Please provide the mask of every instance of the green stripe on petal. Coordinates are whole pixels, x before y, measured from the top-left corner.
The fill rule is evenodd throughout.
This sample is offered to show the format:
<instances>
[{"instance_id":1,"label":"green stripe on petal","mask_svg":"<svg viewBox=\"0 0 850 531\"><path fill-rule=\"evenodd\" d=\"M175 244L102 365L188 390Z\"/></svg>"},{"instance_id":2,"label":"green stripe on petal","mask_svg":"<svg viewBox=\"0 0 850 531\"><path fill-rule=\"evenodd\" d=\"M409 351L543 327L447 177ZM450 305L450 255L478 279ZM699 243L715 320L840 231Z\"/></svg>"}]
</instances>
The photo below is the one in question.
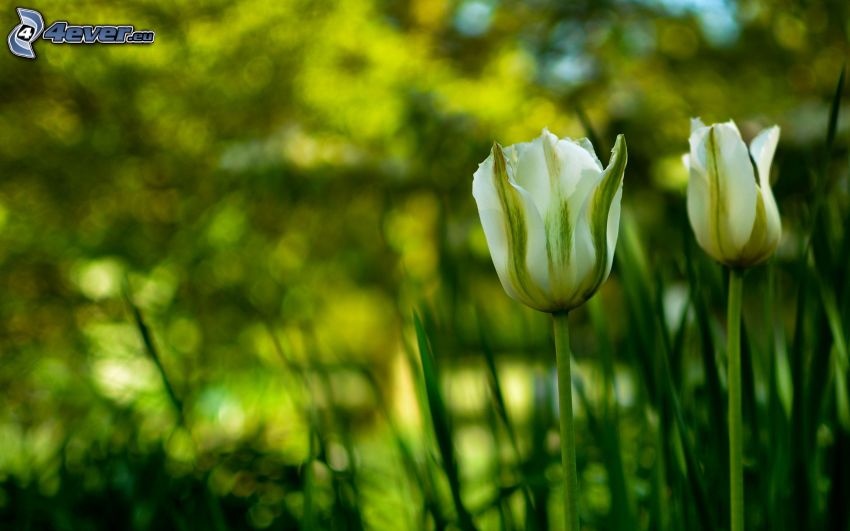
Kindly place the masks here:
<instances>
[{"instance_id":1,"label":"green stripe on petal","mask_svg":"<svg viewBox=\"0 0 850 531\"><path fill-rule=\"evenodd\" d=\"M589 220L592 240L595 253L594 269L584 294L585 299L590 297L604 280L608 270L607 266L609 250L607 238L608 228L608 219L612 203L622 184L628 157L627 148L624 137L621 133L617 137L608 166L602 174L601 182L597 186L592 197L589 212Z\"/></svg>"},{"instance_id":2,"label":"green stripe on petal","mask_svg":"<svg viewBox=\"0 0 850 531\"><path fill-rule=\"evenodd\" d=\"M774 249L766 244L768 236L766 216L763 198L761 194L757 194L756 215L752 233L748 242L742 250L740 260L742 264L748 266L757 264L767 258Z\"/></svg>"},{"instance_id":3,"label":"green stripe on petal","mask_svg":"<svg viewBox=\"0 0 850 531\"><path fill-rule=\"evenodd\" d=\"M549 208L544 224L546 235L546 248L549 272L549 277L554 285L550 287L554 295L563 296L559 287L564 281L564 276L569 266L572 246L573 230L570 220L570 211L568 199L562 198L559 202L559 206Z\"/></svg>"},{"instance_id":4,"label":"green stripe on petal","mask_svg":"<svg viewBox=\"0 0 850 531\"><path fill-rule=\"evenodd\" d=\"M507 168L507 161L504 153L499 143L494 143L492 150L494 160L493 181L504 214L505 226L505 234L507 235L508 257L507 271L512 285L519 295L529 300L538 298L533 295L538 291L527 268L528 234L527 222L522 199L518 191L511 185Z\"/></svg>"},{"instance_id":5,"label":"green stripe on petal","mask_svg":"<svg viewBox=\"0 0 850 531\"><path fill-rule=\"evenodd\" d=\"M561 176L561 161L554 148L553 142L558 140L550 138L551 134L545 129L541 139L550 185L550 198L544 222L546 234L546 248L549 264L550 278L557 278L557 272L565 270L569 263L572 234L569 205L562 189Z\"/></svg>"},{"instance_id":6,"label":"green stripe on petal","mask_svg":"<svg viewBox=\"0 0 850 531\"><path fill-rule=\"evenodd\" d=\"M756 213L756 178L748 149L734 124L730 122L712 125L706 139L706 171L709 181L711 197L710 228L714 231L720 254L726 259L737 256L750 238Z\"/></svg>"},{"instance_id":7,"label":"green stripe on petal","mask_svg":"<svg viewBox=\"0 0 850 531\"><path fill-rule=\"evenodd\" d=\"M725 231L721 229L721 223L725 222L726 211L725 204L721 199L726 195L725 187L726 181L720 174L719 157L723 156L719 152L715 128L711 126L705 139L706 161L706 174L709 184L709 213L710 219L708 225L713 241L716 242L718 251L721 256L727 256L731 251L725 237Z\"/></svg>"}]
</instances>

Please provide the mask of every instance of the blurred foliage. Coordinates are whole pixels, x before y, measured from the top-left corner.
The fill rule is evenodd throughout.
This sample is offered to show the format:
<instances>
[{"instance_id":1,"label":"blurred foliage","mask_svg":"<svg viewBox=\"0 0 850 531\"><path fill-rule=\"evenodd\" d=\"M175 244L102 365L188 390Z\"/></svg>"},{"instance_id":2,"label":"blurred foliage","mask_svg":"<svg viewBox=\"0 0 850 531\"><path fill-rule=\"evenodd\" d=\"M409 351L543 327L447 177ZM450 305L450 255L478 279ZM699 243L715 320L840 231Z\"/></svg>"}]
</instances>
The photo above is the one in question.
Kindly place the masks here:
<instances>
[{"instance_id":1,"label":"blurred foliage","mask_svg":"<svg viewBox=\"0 0 850 531\"><path fill-rule=\"evenodd\" d=\"M571 2L496 0L393 0L77 3L43 0L35 6L47 19L84 24L128 23L157 32L151 46L72 46L37 42L35 62L2 55L0 76L0 526L20 529L422 528L470 519L481 528L545 527L560 520L551 343L547 320L508 299L497 282L470 193L472 174L494 140L507 144L531 139L545 126L560 135L585 136L592 125L603 161L617 132L629 141L624 229L613 275L592 306L571 316L580 377L579 433L584 522L592 529L666 529L712 519L725 523L724 382L711 372L723 361L723 274L694 247L684 213L685 172L678 159L687 146L688 119L737 120L746 138L773 122L782 126L775 190L786 233L774 263L749 275L744 310L751 346L748 461L748 511L753 529L847 528L847 479L826 472L848 470L850 412L841 410L841 381L846 405L847 344L835 340L850 330L848 103L837 106L837 131L829 148L826 134L837 76L847 58L850 6L845 0L592 0ZM418 344L432 344L448 416L434 441L412 318L413 308L425 308ZM446 478L437 463L445 465L453 442L459 476ZM153 340L146 347L131 310L136 304ZM765 454L773 434L797 434ZM3 28L18 23L12 7L0 14Z\"/></svg>"}]
</instances>

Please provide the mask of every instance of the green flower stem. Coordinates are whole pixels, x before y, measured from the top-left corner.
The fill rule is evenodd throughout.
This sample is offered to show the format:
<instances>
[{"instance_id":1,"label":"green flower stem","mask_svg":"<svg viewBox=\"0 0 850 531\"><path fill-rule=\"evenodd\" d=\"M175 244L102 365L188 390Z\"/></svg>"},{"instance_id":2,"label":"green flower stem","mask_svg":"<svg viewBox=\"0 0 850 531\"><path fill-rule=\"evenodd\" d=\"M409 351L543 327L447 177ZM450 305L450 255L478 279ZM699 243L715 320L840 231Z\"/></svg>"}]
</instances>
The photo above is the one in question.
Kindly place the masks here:
<instances>
[{"instance_id":1,"label":"green flower stem","mask_svg":"<svg viewBox=\"0 0 850 531\"><path fill-rule=\"evenodd\" d=\"M560 420L560 436L562 459L564 470L564 485L565 495L564 506L566 531L579 531L578 492L576 464L575 443L572 406L572 387L570 361L571 357L570 353L567 312L553 313L553 320L557 365Z\"/></svg>"},{"instance_id":2,"label":"green flower stem","mask_svg":"<svg viewBox=\"0 0 850 531\"><path fill-rule=\"evenodd\" d=\"M744 531L744 511L742 426L741 385L741 363L740 340L742 288L742 272L736 269L730 269L729 281L727 323L728 413L729 435L731 531Z\"/></svg>"}]
</instances>

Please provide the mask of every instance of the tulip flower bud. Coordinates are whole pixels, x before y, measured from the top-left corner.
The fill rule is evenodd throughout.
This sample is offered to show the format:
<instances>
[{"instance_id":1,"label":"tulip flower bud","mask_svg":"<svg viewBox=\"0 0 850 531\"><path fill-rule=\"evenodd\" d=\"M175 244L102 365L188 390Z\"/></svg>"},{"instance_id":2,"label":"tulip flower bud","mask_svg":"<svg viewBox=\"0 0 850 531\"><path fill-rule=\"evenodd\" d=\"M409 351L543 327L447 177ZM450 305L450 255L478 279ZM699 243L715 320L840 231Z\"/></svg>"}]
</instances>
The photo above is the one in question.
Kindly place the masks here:
<instances>
[{"instance_id":1,"label":"tulip flower bud","mask_svg":"<svg viewBox=\"0 0 850 531\"><path fill-rule=\"evenodd\" d=\"M769 183L770 168L780 134L779 127L774 126L764 130L752 141L749 151L733 121L705 126L698 118L691 121L690 152L684 160L689 172L687 195L687 209L690 222L698 243L714 259L730 267L749 267L765 261L776 250L781 234L781 220Z\"/></svg>"},{"instance_id":2,"label":"tulip flower bud","mask_svg":"<svg viewBox=\"0 0 850 531\"><path fill-rule=\"evenodd\" d=\"M513 298L537 310L554 313L571 310L589 299L610 274L618 234L623 176L627 161L627 148L622 134L617 137L608 167L604 169L588 139L560 139L545 129L534 141L503 147L494 143L491 153L474 174L473 191L493 263L505 291Z\"/></svg>"}]
</instances>

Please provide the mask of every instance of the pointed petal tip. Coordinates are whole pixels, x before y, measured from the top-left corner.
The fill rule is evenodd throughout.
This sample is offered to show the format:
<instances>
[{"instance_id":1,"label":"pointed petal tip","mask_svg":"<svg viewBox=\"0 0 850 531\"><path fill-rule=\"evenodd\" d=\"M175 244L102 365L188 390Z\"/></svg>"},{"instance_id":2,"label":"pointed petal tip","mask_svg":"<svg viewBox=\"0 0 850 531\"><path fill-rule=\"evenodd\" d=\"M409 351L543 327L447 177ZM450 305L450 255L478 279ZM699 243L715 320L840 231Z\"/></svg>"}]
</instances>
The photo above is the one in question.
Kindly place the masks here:
<instances>
[{"instance_id":1,"label":"pointed petal tip","mask_svg":"<svg viewBox=\"0 0 850 531\"><path fill-rule=\"evenodd\" d=\"M624 134L618 134L611 152L608 165L604 171L609 173L616 167L615 173L619 173L620 175L618 179L622 178L628 159L628 152Z\"/></svg>"},{"instance_id":2,"label":"pointed petal tip","mask_svg":"<svg viewBox=\"0 0 850 531\"><path fill-rule=\"evenodd\" d=\"M612 157L618 154L622 149L623 155L627 157L627 145L626 140L624 134L620 133L616 137L614 145L611 151Z\"/></svg>"},{"instance_id":3,"label":"pointed petal tip","mask_svg":"<svg viewBox=\"0 0 850 531\"><path fill-rule=\"evenodd\" d=\"M691 134L698 130L706 127L706 126L700 117L692 117L690 120L690 130Z\"/></svg>"},{"instance_id":4,"label":"pointed petal tip","mask_svg":"<svg viewBox=\"0 0 850 531\"><path fill-rule=\"evenodd\" d=\"M541 135L537 138L547 138L552 142L558 142L560 138L556 135L550 131L548 127L544 127L541 132Z\"/></svg>"},{"instance_id":5,"label":"pointed petal tip","mask_svg":"<svg viewBox=\"0 0 850 531\"><path fill-rule=\"evenodd\" d=\"M738 135L740 137L742 137L740 130L734 120L730 118L726 123L725 121L723 125L727 125L731 127Z\"/></svg>"},{"instance_id":6,"label":"pointed petal tip","mask_svg":"<svg viewBox=\"0 0 850 531\"><path fill-rule=\"evenodd\" d=\"M491 150L491 155L498 159L500 159L504 162L505 158L504 149L501 144L494 140Z\"/></svg>"}]
</instances>

